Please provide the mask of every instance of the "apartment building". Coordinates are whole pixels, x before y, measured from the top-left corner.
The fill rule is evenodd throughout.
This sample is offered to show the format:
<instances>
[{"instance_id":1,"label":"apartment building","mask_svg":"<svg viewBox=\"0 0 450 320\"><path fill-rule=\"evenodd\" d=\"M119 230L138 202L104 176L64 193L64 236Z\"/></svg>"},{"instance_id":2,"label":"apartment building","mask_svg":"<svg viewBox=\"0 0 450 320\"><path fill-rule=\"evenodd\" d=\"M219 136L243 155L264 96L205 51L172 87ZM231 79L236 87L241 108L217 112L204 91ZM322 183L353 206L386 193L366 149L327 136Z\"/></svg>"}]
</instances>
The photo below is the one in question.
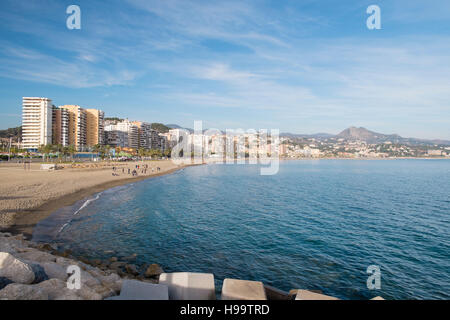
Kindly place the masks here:
<instances>
[{"instance_id":1,"label":"apartment building","mask_svg":"<svg viewBox=\"0 0 450 320\"><path fill-rule=\"evenodd\" d=\"M67 111L69 121L68 122L68 144L74 146L79 151L84 151L86 147L86 111L78 105L63 105L58 108L63 109Z\"/></svg>"},{"instance_id":2,"label":"apartment building","mask_svg":"<svg viewBox=\"0 0 450 320\"><path fill-rule=\"evenodd\" d=\"M105 144L114 147L119 147L123 148L128 147L128 132L120 131L116 130L113 126L115 125L109 125L105 126Z\"/></svg>"},{"instance_id":3,"label":"apartment building","mask_svg":"<svg viewBox=\"0 0 450 320\"><path fill-rule=\"evenodd\" d=\"M38 97L23 97L22 116L22 137L23 149L36 150L42 145L51 144L52 142L52 126L53 108L51 99Z\"/></svg>"},{"instance_id":4,"label":"apartment building","mask_svg":"<svg viewBox=\"0 0 450 320\"><path fill-rule=\"evenodd\" d=\"M86 117L86 146L91 147L100 144L100 145L104 144L104 112L100 110L94 109L85 109Z\"/></svg>"},{"instance_id":5,"label":"apartment building","mask_svg":"<svg viewBox=\"0 0 450 320\"><path fill-rule=\"evenodd\" d=\"M151 124L146 122L139 121L135 121L131 123L135 125L136 125L138 129L138 148L151 149L151 137L152 133Z\"/></svg>"},{"instance_id":6,"label":"apartment building","mask_svg":"<svg viewBox=\"0 0 450 320\"><path fill-rule=\"evenodd\" d=\"M67 146L69 145L69 114L67 110L59 108L53 106L52 115L53 113L52 120L52 144Z\"/></svg>"},{"instance_id":7,"label":"apartment building","mask_svg":"<svg viewBox=\"0 0 450 320\"><path fill-rule=\"evenodd\" d=\"M127 120L125 120L114 124L110 124L104 127L106 142L107 144L113 146L118 147L138 149L139 147L139 130L138 126Z\"/></svg>"}]
</instances>

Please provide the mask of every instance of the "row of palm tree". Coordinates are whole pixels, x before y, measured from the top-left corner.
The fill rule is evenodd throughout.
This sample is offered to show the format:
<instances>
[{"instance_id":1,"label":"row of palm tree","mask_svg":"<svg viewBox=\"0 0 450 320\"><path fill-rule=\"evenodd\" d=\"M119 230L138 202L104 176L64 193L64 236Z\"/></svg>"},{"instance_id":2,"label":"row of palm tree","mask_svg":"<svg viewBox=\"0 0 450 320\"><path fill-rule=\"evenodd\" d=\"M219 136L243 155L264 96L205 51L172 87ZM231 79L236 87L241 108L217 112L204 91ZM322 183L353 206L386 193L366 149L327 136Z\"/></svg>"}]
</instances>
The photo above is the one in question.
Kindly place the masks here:
<instances>
[{"instance_id":1,"label":"row of palm tree","mask_svg":"<svg viewBox=\"0 0 450 320\"><path fill-rule=\"evenodd\" d=\"M159 158L164 156L165 157L170 157L171 153L171 150L169 149L165 150L164 152L159 149L149 149L139 148L137 154L138 152L138 156L142 158L143 157Z\"/></svg>"},{"instance_id":2,"label":"row of palm tree","mask_svg":"<svg viewBox=\"0 0 450 320\"><path fill-rule=\"evenodd\" d=\"M49 157L51 155L49 154L57 153L60 160L62 156L66 157L69 156L73 159L73 156L77 151L75 146L73 145L63 146L59 144L48 144L46 145L42 145L38 148L38 152L42 154L44 159Z\"/></svg>"},{"instance_id":3,"label":"row of palm tree","mask_svg":"<svg viewBox=\"0 0 450 320\"><path fill-rule=\"evenodd\" d=\"M73 159L73 155L78 151L74 145L65 146L52 144L46 145L41 145L38 150L42 155L44 159L49 158L50 154L54 154L56 153L59 159L69 156ZM166 150L163 152L158 149L147 149L141 148L137 150L137 155L142 158L143 157L159 158L164 156L165 157L170 157L171 151L170 149ZM92 147L91 151L98 154L101 159L107 158L111 156L111 151L115 148L108 145L103 145L97 144ZM116 154L120 152L120 148L116 148Z\"/></svg>"}]
</instances>

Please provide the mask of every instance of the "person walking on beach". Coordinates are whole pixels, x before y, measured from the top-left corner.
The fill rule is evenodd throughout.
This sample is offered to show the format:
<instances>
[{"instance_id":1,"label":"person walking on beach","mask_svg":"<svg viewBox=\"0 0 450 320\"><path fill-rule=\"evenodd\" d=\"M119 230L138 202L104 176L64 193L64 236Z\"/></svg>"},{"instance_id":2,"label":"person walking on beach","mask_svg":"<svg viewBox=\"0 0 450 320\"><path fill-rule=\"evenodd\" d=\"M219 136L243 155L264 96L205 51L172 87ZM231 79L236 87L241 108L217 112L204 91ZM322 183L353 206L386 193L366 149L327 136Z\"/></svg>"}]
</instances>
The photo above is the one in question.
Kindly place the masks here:
<instances>
[{"instance_id":1,"label":"person walking on beach","mask_svg":"<svg viewBox=\"0 0 450 320\"><path fill-rule=\"evenodd\" d=\"M128 168L128 174L130 174L130 168Z\"/></svg>"}]
</instances>

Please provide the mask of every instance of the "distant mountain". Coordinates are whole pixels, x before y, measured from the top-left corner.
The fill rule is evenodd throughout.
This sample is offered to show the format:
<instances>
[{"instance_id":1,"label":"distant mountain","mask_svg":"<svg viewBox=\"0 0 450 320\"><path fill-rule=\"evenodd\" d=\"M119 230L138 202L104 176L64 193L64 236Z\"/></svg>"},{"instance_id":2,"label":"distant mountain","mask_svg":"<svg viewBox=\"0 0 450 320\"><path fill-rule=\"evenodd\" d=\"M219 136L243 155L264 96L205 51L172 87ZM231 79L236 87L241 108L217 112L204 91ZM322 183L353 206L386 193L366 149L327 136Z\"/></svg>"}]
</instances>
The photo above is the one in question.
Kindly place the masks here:
<instances>
[{"instance_id":1,"label":"distant mountain","mask_svg":"<svg viewBox=\"0 0 450 320\"><path fill-rule=\"evenodd\" d=\"M160 133L167 133L169 130L171 128L161 123L151 123L151 128L159 132Z\"/></svg>"},{"instance_id":2,"label":"distant mountain","mask_svg":"<svg viewBox=\"0 0 450 320\"><path fill-rule=\"evenodd\" d=\"M335 135L326 133L308 134L303 134L281 133L280 136L290 138L304 138L309 139L314 138L320 140L324 140L332 138L341 139L352 141L364 141L371 144L389 142L397 144L420 145L450 145L450 141L446 140L434 139L429 140L425 139L411 138L404 138L397 134L385 134L374 132L362 127L350 127Z\"/></svg>"},{"instance_id":3,"label":"distant mountain","mask_svg":"<svg viewBox=\"0 0 450 320\"><path fill-rule=\"evenodd\" d=\"M19 127L11 128L3 130L0 130L0 138L11 138L16 139L21 137L22 128L20 125Z\"/></svg>"},{"instance_id":4,"label":"distant mountain","mask_svg":"<svg viewBox=\"0 0 450 320\"><path fill-rule=\"evenodd\" d=\"M185 128L180 126L176 124L166 124L166 128L167 127L171 129L182 129L190 131L188 132L193 132L194 130L190 128Z\"/></svg>"},{"instance_id":5,"label":"distant mountain","mask_svg":"<svg viewBox=\"0 0 450 320\"><path fill-rule=\"evenodd\" d=\"M178 125L174 124L166 124L166 127L169 127L171 129L181 129L182 127Z\"/></svg>"},{"instance_id":6,"label":"distant mountain","mask_svg":"<svg viewBox=\"0 0 450 320\"><path fill-rule=\"evenodd\" d=\"M374 132L362 127L351 127L344 130L334 137L349 140L355 140L364 141L372 144L388 142L388 141L393 143L415 145L433 145L437 144L446 145L450 145L450 141L444 140L437 140L439 139L432 140L412 138L404 138L397 134L385 134Z\"/></svg>"},{"instance_id":7,"label":"distant mountain","mask_svg":"<svg viewBox=\"0 0 450 320\"><path fill-rule=\"evenodd\" d=\"M387 135L374 132L362 127L359 128L355 127L351 127L344 130L337 135L336 134L336 138L341 138L347 140L356 140L365 141L369 143L374 143L383 142L388 140L392 138L396 140L401 137L395 134L393 135Z\"/></svg>"}]
</instances>

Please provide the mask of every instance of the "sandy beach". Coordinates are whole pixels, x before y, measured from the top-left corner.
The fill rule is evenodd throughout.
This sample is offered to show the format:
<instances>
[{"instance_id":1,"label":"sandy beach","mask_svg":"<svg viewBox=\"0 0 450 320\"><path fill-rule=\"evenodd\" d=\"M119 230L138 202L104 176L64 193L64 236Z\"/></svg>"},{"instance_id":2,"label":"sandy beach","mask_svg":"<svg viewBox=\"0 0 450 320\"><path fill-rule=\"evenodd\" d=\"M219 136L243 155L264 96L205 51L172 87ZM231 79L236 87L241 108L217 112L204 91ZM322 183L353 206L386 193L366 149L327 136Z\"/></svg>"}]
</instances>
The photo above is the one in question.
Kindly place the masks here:
<instances>
[{"instance_id":1,"label":"sandy beach","mask_svg":"<svg viewBox=\"0 0 450 320\"><path fill-rule=\"evenodd\" d=\"M41 170L39 163L33 163L30 170L24 170L23 164L11 163L0 163L0 169L0 219L0 229L30 235L34 225L54 211L61 207L69 205L94 193L113 187L152 177L169 174L186 166L177 165L168 160L159 161L115 162L88 163L74 167L67 164L64 169L56 170ZM128 173L128 167L132 173L138 164L141 168L136 170L138 175L134 177ZM148 164L147 173L141 171ZM115 166L117 171L112 171Z\"/></svg>"}]
</instances>

